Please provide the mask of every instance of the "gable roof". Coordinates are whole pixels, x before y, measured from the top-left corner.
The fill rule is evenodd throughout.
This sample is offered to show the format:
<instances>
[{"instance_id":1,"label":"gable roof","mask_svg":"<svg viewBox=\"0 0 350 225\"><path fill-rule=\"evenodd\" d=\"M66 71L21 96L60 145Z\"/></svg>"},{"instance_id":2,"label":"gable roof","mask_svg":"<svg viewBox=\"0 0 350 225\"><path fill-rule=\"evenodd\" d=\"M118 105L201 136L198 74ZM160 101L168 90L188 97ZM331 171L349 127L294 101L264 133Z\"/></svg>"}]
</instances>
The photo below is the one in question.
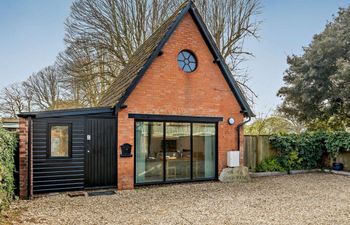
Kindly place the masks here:
<instances>
[{"instance_id":1,"label":"gable roof","mask_svg":"<svg viewBox=\"0 0 350 225\"><path fill-rule=\"evenodd\" d=\"M234 79L230 71L200 15L194 4L191 0L189 0L184 3L139 47L130 59L127 65L122 70L105 94L101 99L99 103L100 106L106 106L115 107L116 111L119 110L143 76L153 61L161 52L161 50L187 12L189 12L199 29L214 58L231 89L241 108L241 112L246 116L255 116L245 98L237 83Z\"/></svg>"}]
</instances>

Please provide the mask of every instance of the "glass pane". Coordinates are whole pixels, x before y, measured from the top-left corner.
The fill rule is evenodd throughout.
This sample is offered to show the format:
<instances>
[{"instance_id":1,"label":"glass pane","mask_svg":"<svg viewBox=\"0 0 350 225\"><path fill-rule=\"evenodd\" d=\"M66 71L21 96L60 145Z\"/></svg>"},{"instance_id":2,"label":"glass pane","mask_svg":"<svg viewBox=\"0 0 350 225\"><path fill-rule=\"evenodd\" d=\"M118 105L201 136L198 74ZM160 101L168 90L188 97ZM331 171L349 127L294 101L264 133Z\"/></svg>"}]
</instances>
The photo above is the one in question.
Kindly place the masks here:
<instances>
[{"instance_id":1,"label":"glass pane","mask_svg":"<svg viewBox=\"0 0 350 225\"><path fill-rule=\"evenodd\" d=\"M215 178L215 155L216 143L215 124L193 124L193 179L210 178Z\"/></svg>"},{"instance_id":2,"label":"glass pane","mask_svg":"<svg viewBox=\"0 0 350 225\"><path fill-rule=\"evenodd\" d=\"M194 63L190 63L189 65L191 69L191 71L194 71L196 67L196 64Z\"/></svg>"},{"instance_id":3,"label":"glass pane","mask_svg":"<svg viewBox=\"0 0 350 225\"><path fill-rule=\"evenodd\" d=\"M166 180L169 181L190 179L191 153L190 130L190 123L166 123Z\"/></svg>"},{"instance_id":4,"label":"glass pane","mask_svg":"<svg viewBox=\"0 0 350 225\"><path fill-rule=\"evenodd\" d=\"M178 56L178 61L183 61L185 59L182 53L181 52Z\"/></svg>"},{"instance_id":5,"label":"glass pane","mask_svg":"<svg viewBox=\"0 0 350 225\"><path fill-rule=\"evenodd\" d=\"M163 181L163 150L162 146L163 134L163 122L136 122L136 183L158 182Z\"/></svg>"},{"instance_id":6,"label":"glass pane","mask_svg":"<svg viewBox=\"0 0 350 225\"><path fill-rule=\"evenodd\" d=\"M191 67L190 69L189 65L187 65L184 67L184 71L187 72L191 72Z\"/></svg>"},{"instance_id":7,"label":"glass pane","mask_svg":"<svg viewBox=\"0 0 350 225\"><path fill-rule=\"evenodd\" d=\"M180 68L183 69L185 65L186 64L182 61L179 61L178 63Z\"/></svg>"},{"instance_id":8,"label":"glass pane","mask_svg":"<svg viewBox=\"0 0 350 225\"><path fill-rule=\"evenodd\" d=\"M191 55L189 58L189 62L195 63L196 62L194 57Z\"/></svg>"},{"instance_id":9,"label":"glass pane","mask_svg":"<svg viewBox=\"0 0 350 225\"><path fill-rule=\"evenodd\" d=\"M69 126L51 126L51 147L51 157L68 157L69 155Z\"/></svg>"},{"instance_id":10,"label":"glass pane","mask_svg":"<svg viewBox=\"0 0 350 225\"><path fill-rule=\"evenodd\" d=\"M184 51L182 52L185 58L188 59L190 55L190 53L186 51Z\"/></svg>"}]
</instances>

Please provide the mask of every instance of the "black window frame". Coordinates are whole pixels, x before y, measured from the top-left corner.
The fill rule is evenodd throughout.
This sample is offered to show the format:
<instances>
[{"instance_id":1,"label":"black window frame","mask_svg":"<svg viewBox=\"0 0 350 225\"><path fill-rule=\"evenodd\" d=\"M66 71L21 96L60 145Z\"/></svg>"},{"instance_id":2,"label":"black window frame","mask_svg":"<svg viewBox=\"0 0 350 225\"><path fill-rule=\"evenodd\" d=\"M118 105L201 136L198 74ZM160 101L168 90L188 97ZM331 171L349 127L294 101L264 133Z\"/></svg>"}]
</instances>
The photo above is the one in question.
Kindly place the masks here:
<instances>
[{"instance_id":1,"label":"black window frame","mask_svg":"<svg viewBox=\"0 0 350 225\"><path fill-rule=\"evenodd\" d=\"M219 122L222 121L222 117L200 117L174 116L176 117L171 116L167 116L153 115L148 115L146 116L142 114L129 114L129 118L134 118L134 144L135 148L134 155L134 186L142 186L163 184L182 183L208 181L218 180L218 144L219 146L218 139L218 135ZM191 166L190 171L191 169L190 179L179 180L171 181L166 181L166 170L165 166L166 160L164 156L163 161L163 181L157 182L152 182L136 183L136 153L137 155L136 148L136 126L137 122L163 122L163 141L166 140L166 123L171 122L186 123L190 123L190 135L191 157ZM215 171L213 178L194 178L193 175L193 124L198 124L203 123L214 124L215 126L215 167L214 165ZM165 143L167 142L164 141L163 154L165 154L166 148ZM208 120L202 119L207 118Z\"/></svg>"},{"instance_id":2,"label":"black window frame","mask_svg":"<svg viewBox=\"0 0 350 225\"><path fill-rule=\"evenodd\" d=\"M180 51L177 56L177 60L179 68L184 72L188 74L193 72L197 70L198 66L198 59L196 55L195 56L194 52L188 49L184 49ZM186 65L185 60L179 60L179 55L182 54L182 56L184 52L188 53L190 56L188 57L193 57L194 61L195 62L191 62L189 61ZM193 69L191 68L190 63L194 63L195 65ZM190 69L190 71L186 71L185 68L187 65ZM184 64L184 66L182 67L180 66L180 62L183 62Z\"/></svg>"},{"instance_id":3,"label":"black window frame","mask_svg":"<svg viewBox=\"0 0 350 225\"><path fill-rule=\"evenodd\" d=\"M48 129L47 152L47 158L50 159L71 159L72 157L72 123L49 123L48 125ZM51 153L51 130L53 126L68 126L68 156L52 156Z\"/></svg>"}]
</instances>

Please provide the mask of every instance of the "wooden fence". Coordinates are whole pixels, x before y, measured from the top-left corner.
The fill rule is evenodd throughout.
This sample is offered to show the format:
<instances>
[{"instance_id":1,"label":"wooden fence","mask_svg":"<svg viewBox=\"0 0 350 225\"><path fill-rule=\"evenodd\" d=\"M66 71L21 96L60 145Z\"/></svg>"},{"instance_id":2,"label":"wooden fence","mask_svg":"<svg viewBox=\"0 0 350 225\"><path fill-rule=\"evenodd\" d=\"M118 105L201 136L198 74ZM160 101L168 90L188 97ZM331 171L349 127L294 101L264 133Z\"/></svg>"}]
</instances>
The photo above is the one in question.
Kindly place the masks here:
<instances>
[{"instance_id":1,"label":"wooden fence","mask_svg":"<svg viewBox=\"0 0 350 225\"><path fill-rule=\"evenodd\" d=\"M244 143L244 149L245 153L244 156L244 160L245 166L246 166L251 170L255 170L256 166L263 160L268 157L274 156L276 153L276 151L272 149L271 145L269 143L269 136L267 135L245 135L244 138L245 142ZM350 171L350 152L344 152L339 154L336 161L344 164L344 170ZM331 165L331 161L325 164L329 166Z\"/></svg>"},{"instance_id":2,"label":"wooden fence","mask_svg":"<svg viewBox=\"0 0 350 225\"><path fill-rule=\"evenodd\" d=\"M256 166L264 159L268 157L274 156L276 153L276 151L272 149L269 143L269 136L267 135L245 135L244 148L245 152L244 156L244 160L245 166L246 166L251 170L255 170Z\"/></svg>"}]
</instances>

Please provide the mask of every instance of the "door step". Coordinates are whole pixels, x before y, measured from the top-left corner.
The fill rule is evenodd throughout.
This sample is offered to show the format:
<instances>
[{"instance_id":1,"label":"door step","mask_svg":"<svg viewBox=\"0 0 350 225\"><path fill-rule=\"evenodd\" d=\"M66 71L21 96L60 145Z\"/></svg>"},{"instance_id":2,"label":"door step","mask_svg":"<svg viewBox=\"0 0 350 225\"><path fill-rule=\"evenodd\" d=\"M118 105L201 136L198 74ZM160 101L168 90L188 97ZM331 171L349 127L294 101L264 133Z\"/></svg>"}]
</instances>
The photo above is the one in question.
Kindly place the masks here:
<instances>
[{"instance_id":1,"label":"door step","mask_svg":"<svg viewBox=\"0 0 350 225\"><path fill-rule=\"evenodd\" d=\"M86 196L86 192L82 191L78 191L76 192L69 192L67 195L72 198L73 197L79 197Z\"/></svg>"},{"instance_id":2,"label":"door step","mask_svg":"<svg viewBox=\"0 0 350 225\"><path fill-rule=\"evenodd\" d=\"M117 193L114 191L95 191L93 192L88 192L88 196L100 196L109 195L113 195Z\"/></svg>"}]
</instances>

